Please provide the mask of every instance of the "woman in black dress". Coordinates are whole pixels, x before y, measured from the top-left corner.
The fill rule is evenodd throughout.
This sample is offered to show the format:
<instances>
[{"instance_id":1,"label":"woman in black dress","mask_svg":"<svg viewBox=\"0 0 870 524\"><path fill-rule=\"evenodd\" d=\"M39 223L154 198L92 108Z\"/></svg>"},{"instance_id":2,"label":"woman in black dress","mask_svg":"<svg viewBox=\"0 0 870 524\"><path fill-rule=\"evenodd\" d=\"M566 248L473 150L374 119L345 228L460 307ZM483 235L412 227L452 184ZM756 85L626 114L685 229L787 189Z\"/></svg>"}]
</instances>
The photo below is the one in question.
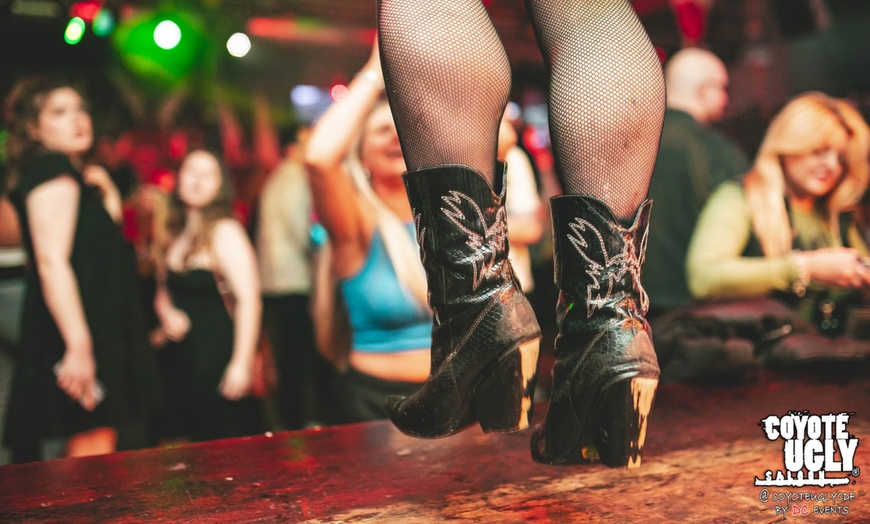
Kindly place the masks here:
<instances>
[{"instance_id":1,"label":"woman in black dress","mask_svg":"<svg viewBox=\"0 0 870 524\"><path fill-rule=\"evenodd\" d=\"M260 287L253 248L241 224L232 217L233 187L216 155L203 150L194 150L186 156L179 170L176 190L171 196L166 226L167 236L162 252L155 305L162 333L171 343L161 351L159 360L167 391L169 411L164 436L203 440L248 435L262 431L260 403L249 395L253 378L254 361L261 319Z\"/></svg>"},{"instance_id":2,"label":"woman in black dress","mask_svg":"<svg viewBox=\"0 0 870 524\"><path fill-rule=\"evenodd\" d=\"M10 134L6 145L11 177L7 184L22 225L24 243L30 261L21 339L21 354L16 371L4 440L16 453L15 462L38 459L38 443L44 439L66 438L66 456L94 455L114 451L121 431L140 426L153 402L154 367L152 355L146 343L137 296L132 252L115 221L120 219L120 198L104 168L86 164L84 159L93 142L91 119L81 94L61 79L36 78L19 82L7 101L7 122Z\"/></svg>"}]
</instances>

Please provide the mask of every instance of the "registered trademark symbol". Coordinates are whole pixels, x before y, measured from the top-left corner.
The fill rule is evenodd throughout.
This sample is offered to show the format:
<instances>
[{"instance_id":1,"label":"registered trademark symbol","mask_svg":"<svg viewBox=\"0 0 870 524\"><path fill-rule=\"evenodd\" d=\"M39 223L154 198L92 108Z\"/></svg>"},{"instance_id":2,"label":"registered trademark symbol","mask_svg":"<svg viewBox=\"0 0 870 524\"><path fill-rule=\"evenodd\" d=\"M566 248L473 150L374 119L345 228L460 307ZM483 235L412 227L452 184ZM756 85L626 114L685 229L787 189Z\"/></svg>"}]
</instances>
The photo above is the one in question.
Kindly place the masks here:
<instances>
[{"instance_id":1,"label":"registered trademark symbol","mask_svg":"<svg viewBox=\"0 0 870 524\"><path fill-rule=\"evenodd\" d=\"M852 470L851 475L854 477L856 477L860 475L860 467L856 467Z\"/></svg>"}]
</instances>

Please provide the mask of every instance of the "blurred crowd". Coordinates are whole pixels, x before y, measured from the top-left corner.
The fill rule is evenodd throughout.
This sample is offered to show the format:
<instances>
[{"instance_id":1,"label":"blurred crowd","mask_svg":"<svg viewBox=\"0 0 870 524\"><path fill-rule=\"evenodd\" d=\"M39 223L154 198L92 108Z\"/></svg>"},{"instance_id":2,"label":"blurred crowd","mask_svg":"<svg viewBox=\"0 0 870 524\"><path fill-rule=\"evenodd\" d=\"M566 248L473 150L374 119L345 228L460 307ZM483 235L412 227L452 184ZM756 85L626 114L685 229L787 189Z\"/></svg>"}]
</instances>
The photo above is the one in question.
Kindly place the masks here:
<instances>
[{"instance_id":1,"label":"blurred crowd","mask_svg":"<svg viewBox=\"0 0 870 524\"><path fill-rule=\"evenodd\" d=\"M35 76L18 81L4 104L5 149L0 202L0 426L3 432L1 464L382 419L388 396L413 394L429 374L432 319L413 217L402 176L406 169L375 49L347 89L312 125L276 121L274 110L264 96L253 96L245 124L229 101L217 95L207 111L189 111L181 95L165 99L151 122L110 134L95 132L101 104L68 79ZM815 92L797 95L769 119L762 141L747 152L716 128L728 105L728 73L722 61L706 50L686 48L665 63L668 108L649 196L654 200L643 278L663 381L724 379L745 380L758 370L865 364L870 360L870 194L870 130L854 103ZM508 165L505 191L510 255L521 286L535 308L545 336L541 367L552 365L554 285L548 199L560 192L550 152L515 104L508 105L499 133L498 159Z\"/></svg>"}]
</instances>

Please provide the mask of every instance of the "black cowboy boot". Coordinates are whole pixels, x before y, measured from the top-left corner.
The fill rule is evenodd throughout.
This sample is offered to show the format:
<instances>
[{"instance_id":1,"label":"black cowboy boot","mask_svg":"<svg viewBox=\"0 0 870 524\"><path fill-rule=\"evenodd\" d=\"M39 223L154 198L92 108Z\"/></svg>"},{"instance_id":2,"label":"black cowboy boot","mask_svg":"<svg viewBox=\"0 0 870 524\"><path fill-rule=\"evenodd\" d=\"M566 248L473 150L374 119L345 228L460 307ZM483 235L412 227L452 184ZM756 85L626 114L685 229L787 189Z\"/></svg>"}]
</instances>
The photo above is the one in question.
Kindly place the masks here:
<instances>
[{"instance_id":1,"label":"black cowboy boot","mask_svg":"<svg viewBox=\"0 0 870 524\"><path fill-rule=\"evenodd\" d=\"M507 224L505 214L504 167L501 163L496 176L501 194L495 195L484 177L464 165L447 165L405 173L404 180L415 219L420 252L429 287L429 302L434 314L432 336L430 376L418 392L407 398L394 397L387 400L387 409L393 422L402 432L418 437L433 438L448 436L478 421L484 431L515 431L527 427L530 416L541 333L534 312L520 289L508 258Z\"/></svg>"},{"instance_id":2,"label":"black cowboy boot","mask_svg":"<svg viewBox=\"0 0 870 524\"><path fill-rule=\"evenodd\" d=\"M641 205L631 226L627 229L620 224L606 205L596 199L578 196L562 196L551 199L555 254L555 281L560 290L556 311L559 334L556 339L552 394L545 420L532 436L531 449L535 461L550 464L574 464L600 461L611 467L635 467L640 465L649 413L658 381L659 370L648 324L644 318L649 302L640 282L640 272L645 252L651 200Z\"/></svg>"}]
</instances>

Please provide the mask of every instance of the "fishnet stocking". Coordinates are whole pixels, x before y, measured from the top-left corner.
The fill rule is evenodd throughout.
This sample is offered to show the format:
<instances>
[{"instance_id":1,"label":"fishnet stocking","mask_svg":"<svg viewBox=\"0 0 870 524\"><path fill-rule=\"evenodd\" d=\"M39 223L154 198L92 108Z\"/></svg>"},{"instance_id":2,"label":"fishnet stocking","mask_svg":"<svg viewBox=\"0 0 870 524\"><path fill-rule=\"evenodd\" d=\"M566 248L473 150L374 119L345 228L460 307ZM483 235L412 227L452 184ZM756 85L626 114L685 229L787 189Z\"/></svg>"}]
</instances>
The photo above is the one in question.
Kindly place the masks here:
<instances>
[{"instance_id":1,"label":"fishnet stocking","mask_svg":"<svg viewBox=\"0 0 870 524\"><path fill-rule=\"evenodd\" d=\"M630 217L646 196L657 153L665 104L665 89L659 60L630 3L626 0L526 0L542 52L550 72L549 120L556 167L566 194L583 194L596 197L606 203L618 217Z\"/></svg>"},{"instance_id":2,"label":"fishnet stocking","mask_svg":"<svg viewBox=\"0 0 870 524\"><path fill-rule=\"evenodd\" d=\"M409 170L451 163L465 164L479 171L491 180L496 156L498 126L510 91L510 65L500 40L480 0L379 0L379 30L380 48L388 97L394 117L406 163Z\"/></svg>"}]
</instances>

